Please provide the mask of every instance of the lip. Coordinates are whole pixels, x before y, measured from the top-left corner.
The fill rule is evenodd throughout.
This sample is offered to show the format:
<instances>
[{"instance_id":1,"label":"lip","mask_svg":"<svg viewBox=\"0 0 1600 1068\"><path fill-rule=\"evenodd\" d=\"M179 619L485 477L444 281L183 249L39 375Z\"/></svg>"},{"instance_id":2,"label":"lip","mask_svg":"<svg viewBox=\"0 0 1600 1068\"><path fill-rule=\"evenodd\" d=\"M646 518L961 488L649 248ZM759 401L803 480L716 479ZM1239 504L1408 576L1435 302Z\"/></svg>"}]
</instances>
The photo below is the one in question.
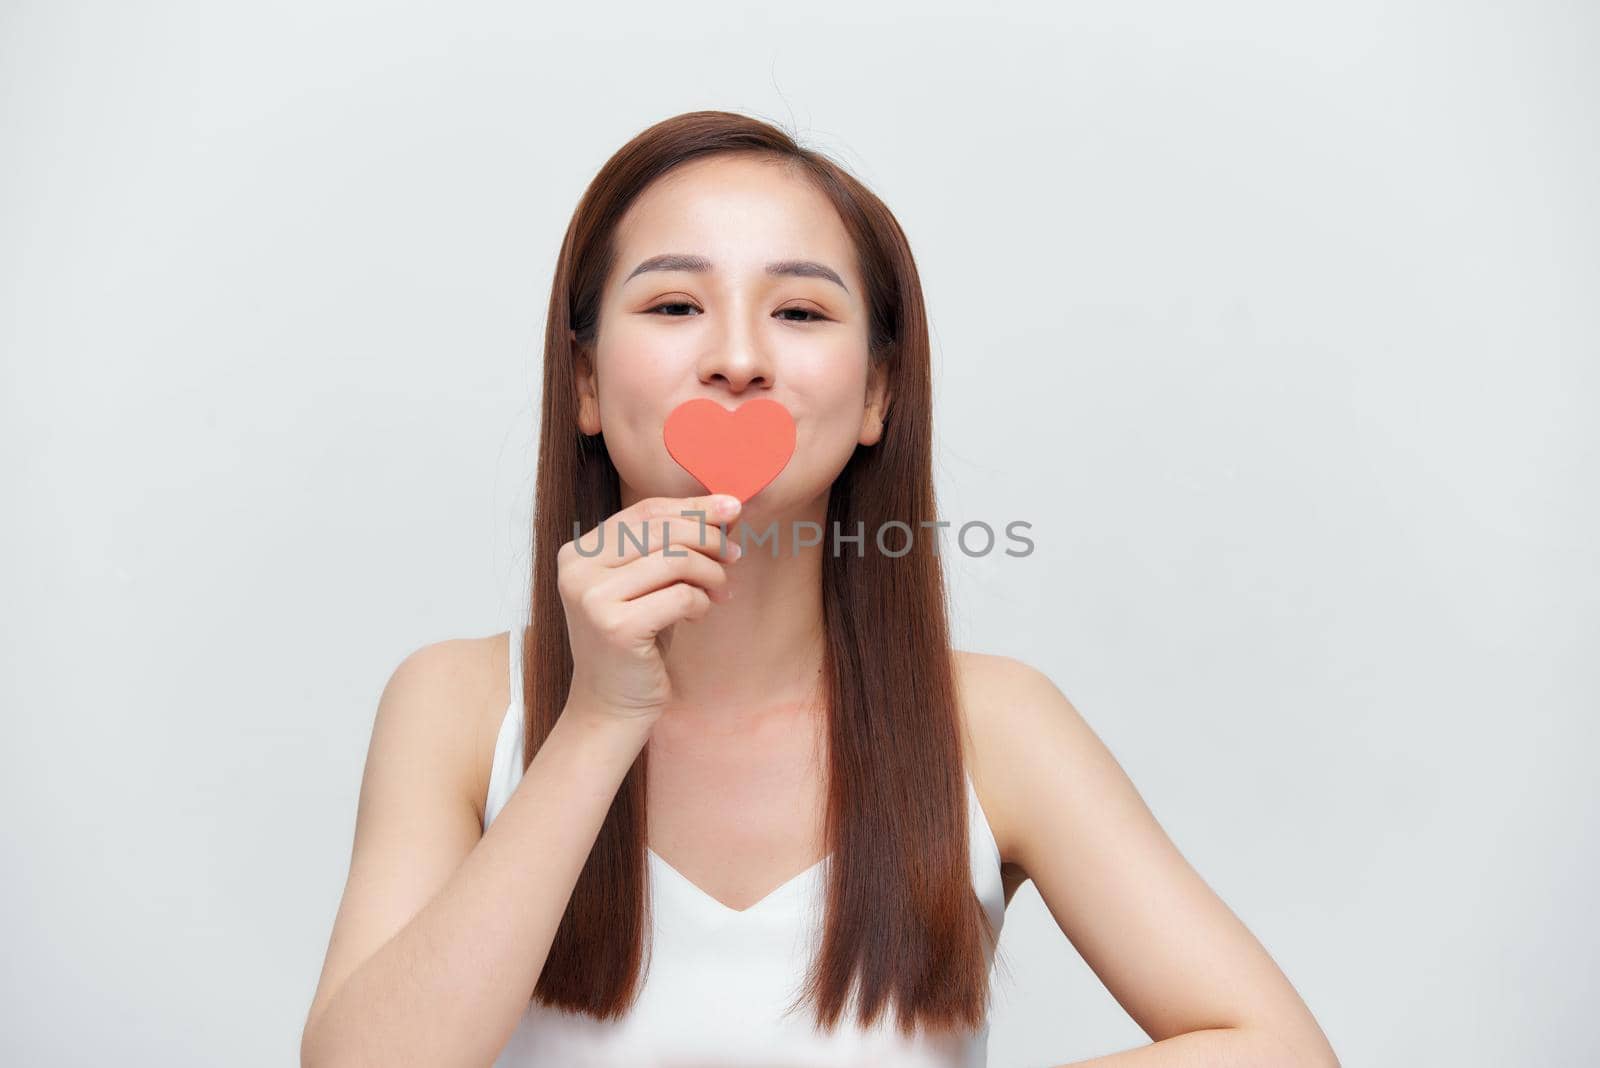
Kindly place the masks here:
<instances>
[{"instance_id":1,"label":"lip","mask_svg":"<svg viewBox=\"0 0 1600 1068\"><path fill-rule=\"evenodd\" d=\"M684 397L674 402L669 411L690 401L701 400L710 400L726 410L735 412L756 401L769 400L779 404L793 415L794 410L789 403L774 396L764 394L759 396L747 397L730 402L725 397L718 395L705 395L701 394Z\"/></svg>"},{"instance_id":2,"label":"lip","mask_svg":"<svg viewBox=\"0 0 1600 1068\"><path fill-rule=\"evenodd\" d=\"M710 396L702 394L687 396L676 400L667 406L665 413L669 414L691 401L708 400L716 404L725 411L733 415L738 415L750 403L760 400L771 400L782 406L798 429L804 421L799 410L786 401L772 396L750 397L731 403L724 396ZM664 421L666 414L659 418Z\"/></svg>"}]
</instances>

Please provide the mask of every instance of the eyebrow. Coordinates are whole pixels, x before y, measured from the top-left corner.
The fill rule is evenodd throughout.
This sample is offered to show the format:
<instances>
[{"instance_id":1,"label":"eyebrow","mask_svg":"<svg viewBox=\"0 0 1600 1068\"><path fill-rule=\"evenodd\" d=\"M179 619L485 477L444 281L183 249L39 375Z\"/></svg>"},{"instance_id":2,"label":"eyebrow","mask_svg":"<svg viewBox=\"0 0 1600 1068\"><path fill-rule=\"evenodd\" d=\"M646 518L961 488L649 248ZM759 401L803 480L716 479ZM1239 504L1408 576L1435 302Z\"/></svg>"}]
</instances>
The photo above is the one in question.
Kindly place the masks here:
<instances>
[{"instance_id":1,"label":"eyebrow","mask_svg":"<svg viewBox=\"0 0 1600 1068\"><path fill-rule=\"evenodd\" d=\"M714 269L710 260L702 256L691 254L661 254L646 259L633 269L623 281L623 285L636 276L651 271L681 271L704 273ZM806 260L784 260L765 264L765 274L776 276L816 277L834 282L848 293L848 288L837 272L822 263Z\"/></svg>"}]
</instances>

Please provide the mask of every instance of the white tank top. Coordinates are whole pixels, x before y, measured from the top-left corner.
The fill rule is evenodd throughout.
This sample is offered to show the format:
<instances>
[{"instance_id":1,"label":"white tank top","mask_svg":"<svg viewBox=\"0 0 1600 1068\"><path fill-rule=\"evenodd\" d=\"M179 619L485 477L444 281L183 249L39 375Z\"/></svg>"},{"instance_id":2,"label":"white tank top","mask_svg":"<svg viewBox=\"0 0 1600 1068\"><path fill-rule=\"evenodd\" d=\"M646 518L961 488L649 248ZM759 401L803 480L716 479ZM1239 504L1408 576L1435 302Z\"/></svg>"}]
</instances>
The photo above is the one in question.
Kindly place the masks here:
<instances>
[{"instance_id":1,"label":"white tank top","mask_svg":"<svg viewBox=\"0 0 1600 1068\"><path fill-rule=\"evenodd\" d=\"M704 892L651 850L647 850L652 927L645 932L647 966L638 1000L622 1020L606 1021L532 1002L495 1063L496 1068L776 1068L823 1068L870 1065L880 1068L982 1068L986 1063L988 1020L974 1032L903 1037L895 1030L892 1004L873 1027L864 1029L847 1011L831 1033L817 1029L809 1003L785 1017L820 939L827 857L743 911L730 908ZM524 744L521 686L521 644L511 630L511 697L498 734L484 812L485 830L503 808L522 776ZM969 776L967 785L972 880L997 940L1006 913L999 849Z\"/></svg>"}]
</instances>

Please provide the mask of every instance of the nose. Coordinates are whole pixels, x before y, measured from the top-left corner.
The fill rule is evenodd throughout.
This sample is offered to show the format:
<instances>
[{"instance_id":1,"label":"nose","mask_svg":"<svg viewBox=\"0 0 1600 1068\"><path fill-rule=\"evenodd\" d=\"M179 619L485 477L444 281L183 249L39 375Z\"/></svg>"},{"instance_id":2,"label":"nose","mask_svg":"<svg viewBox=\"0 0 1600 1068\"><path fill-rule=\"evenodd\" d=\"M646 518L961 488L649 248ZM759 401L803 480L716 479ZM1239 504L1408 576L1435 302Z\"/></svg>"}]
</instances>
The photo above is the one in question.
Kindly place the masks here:
<instances>
[{"instance_id":1,"label":"nose","mask_svg":"<svg viewBox=\"0 0 1600 1068\"><path fill-rule=\"evenodd\" d=\"M768 389L774 385L774 369L769 355L755 330L730 321L719 331L699 360L697 370L700 380L707 385L722 384L736 396L751 388Z\"/></svg>"}]
</instances>

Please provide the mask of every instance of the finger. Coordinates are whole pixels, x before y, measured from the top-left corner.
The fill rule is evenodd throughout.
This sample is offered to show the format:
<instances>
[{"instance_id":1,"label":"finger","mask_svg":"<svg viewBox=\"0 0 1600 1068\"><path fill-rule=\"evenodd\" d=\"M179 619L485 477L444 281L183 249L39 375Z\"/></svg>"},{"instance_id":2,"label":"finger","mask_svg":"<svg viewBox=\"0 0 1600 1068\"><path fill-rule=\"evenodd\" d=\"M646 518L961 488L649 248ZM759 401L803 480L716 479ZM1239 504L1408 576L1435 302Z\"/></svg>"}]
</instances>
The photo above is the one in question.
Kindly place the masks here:
<instances>
[{"instance_id":1,"label":"finger","mask_svg":"<svg viewBox=\"0 0 1600 1068\"><path fill-rule=\"evenodd\" d=\"M711 602L705 590L690 583L679 582L647 594L628 603L630 624L636 634L652 639L663 629L683 620L700 618L709 610Z\"/></svg>"},{"instance_id":2,"label":"finger","mask_svg":"<svg viewBox=\"0 0 1600 1068\"><path fill-rule=\"evenodd\" d=\"M730 494L708 494L691 497L656 497L644 498L616 514L612 519L632 521L636 525L641 522L665 518L686 520L692 523L702 522L707 525L725 524L736 517L743 508L738 498Z\"/></svg>"},{"instance_id":3,"label":"finger","mask_svg":"<svg viewBox=\"0 0 1600 1068\"><path fill-rule=\"evenodd\" d=\"M620 519L603 524L602 536L585 545L584 551L608 567L620 567L669 544L684 549L692 549L709 556L729 561L738 558L742 551L722 527L707 523L700 514L692 514L685 516L665 516L631 521Z\"/></svg>"},{"instance_id":4,"label":"finger","mask_svg":"<svg viewBox=\"0 0 1600 1068\"><path fill-rule=\"evenodd\" d=\"M700 586L716 601L727 600L725 593L728 577L725 565L705 555L688 552L667 554L663 549L640 557L612 570L611 575L595 585L593 595L607 603L630 602L653 591L678 582L687 582Z\"/></svg>"}]
</instances>

